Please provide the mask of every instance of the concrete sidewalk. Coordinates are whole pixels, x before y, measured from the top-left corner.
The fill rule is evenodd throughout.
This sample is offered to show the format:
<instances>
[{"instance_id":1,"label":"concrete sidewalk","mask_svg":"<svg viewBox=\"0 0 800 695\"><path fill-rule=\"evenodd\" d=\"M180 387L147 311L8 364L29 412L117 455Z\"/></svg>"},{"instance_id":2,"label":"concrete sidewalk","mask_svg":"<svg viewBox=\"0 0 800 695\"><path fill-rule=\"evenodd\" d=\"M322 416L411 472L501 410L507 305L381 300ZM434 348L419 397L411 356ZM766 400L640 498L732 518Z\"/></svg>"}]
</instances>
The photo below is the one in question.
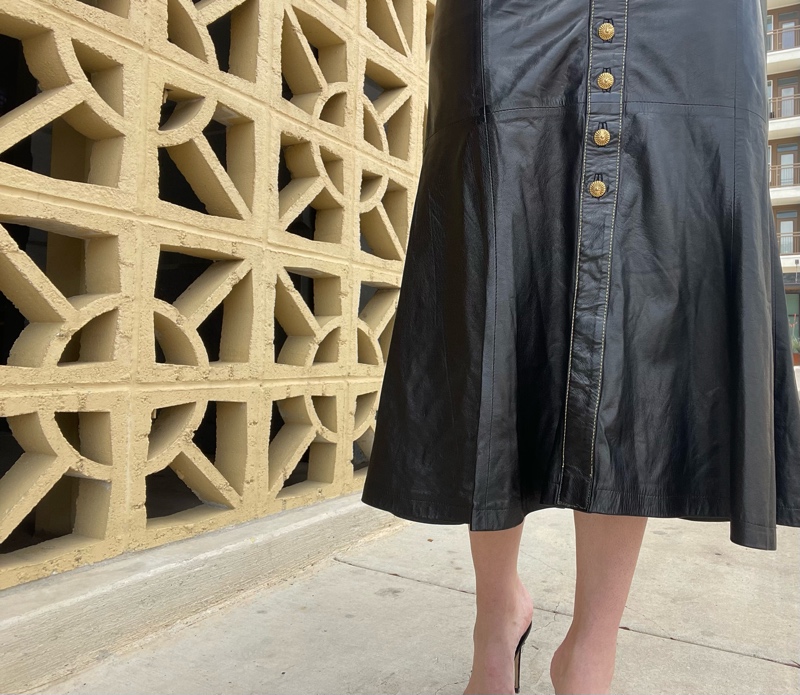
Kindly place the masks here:
<instances>
[{"instance_id":1,"label":"concrete sidewalk","mask_svg":"<svg viewBox=\"0 0 800 695\"><path fill-rule=\"evenodd\" d=\"M471 633L474 616L474 582L466 526L440 526L400 521L395 531L322 561L304 575L212 609L161 632L123 652L102 657L90 669L38 692L57 694L326 694L376 695L386 693L460 695L468 679L471 660ZM728 541L728 524L651 519L619 638L618 664L613 693L643 694L787 694L800 693L800 529L779 528L778 552L744 549ZM522 652L521 693L553 693L548 674L549 659L569 627L574 583L574 547L571 511L545 509L527 516L519 568L536 604L534 628Z\"/></svg>"}]
</instances>

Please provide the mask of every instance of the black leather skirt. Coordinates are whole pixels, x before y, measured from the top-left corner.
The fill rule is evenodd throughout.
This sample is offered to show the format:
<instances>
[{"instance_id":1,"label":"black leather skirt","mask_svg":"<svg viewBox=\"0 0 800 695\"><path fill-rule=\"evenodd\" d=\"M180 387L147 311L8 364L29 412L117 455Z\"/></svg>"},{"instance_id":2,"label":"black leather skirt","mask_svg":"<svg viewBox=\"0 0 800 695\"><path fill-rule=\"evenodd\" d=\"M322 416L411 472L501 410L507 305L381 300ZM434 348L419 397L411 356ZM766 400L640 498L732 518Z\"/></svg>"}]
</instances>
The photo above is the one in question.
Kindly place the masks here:
<instances>
[{"instance_id":1,"label":"black leather skirt","mask_svg":"<svg viewBox=\"0 0 800 695\"><path fill-rule=\"evenodd\" d=\"M595 513L730 521L730 540L752 548L775 549L777 525L800 526L800 406L793 372L785 296L768 186L766 61L762 0L438 0L433 28L425 144L395 322L390 344L362 501L404 518L427 523L468 523L471 530L499 530L518 525L528 512L547 507L567 507Z\"/></svg>"}]
</instances>

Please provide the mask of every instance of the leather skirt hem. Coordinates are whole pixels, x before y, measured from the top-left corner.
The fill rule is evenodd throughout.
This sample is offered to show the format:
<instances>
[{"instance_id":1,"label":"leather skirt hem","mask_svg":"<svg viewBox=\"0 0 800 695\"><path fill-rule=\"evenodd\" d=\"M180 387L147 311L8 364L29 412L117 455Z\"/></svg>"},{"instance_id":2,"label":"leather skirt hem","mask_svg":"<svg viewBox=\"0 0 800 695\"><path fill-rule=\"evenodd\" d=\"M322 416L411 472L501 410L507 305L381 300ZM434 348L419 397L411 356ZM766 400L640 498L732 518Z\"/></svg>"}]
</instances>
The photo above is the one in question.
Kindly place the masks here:
<instances>
[{"instance_id":1,"label":"leather skirt hem","mask_svg":"<svg viewBox=\"0 0 800 695\"><path fill-rule=\"evenodd\" d=\"M726 498L711 499L689 496L642 496L638 494L627 494L609 490L596 490L591 508L579 510L590 513L658 518L678 518L691 521L727 522L731 524L730 540L735 544L753 549L777 550L777 529L730 517L729 502ZM361 501L368 505L391 513L397 517L416 522L441 525L468 524L471 531L493 531L509 529L522 523L529 513L548 508L571 508L566 505L556 503L526 501L525 507L517 506L506 508L477 509L467 506L403 496L372 494L362 491ZM800 509L779 506L777 512L777 525L783 526L800 527Z\"/></svg>"}]
</instances>

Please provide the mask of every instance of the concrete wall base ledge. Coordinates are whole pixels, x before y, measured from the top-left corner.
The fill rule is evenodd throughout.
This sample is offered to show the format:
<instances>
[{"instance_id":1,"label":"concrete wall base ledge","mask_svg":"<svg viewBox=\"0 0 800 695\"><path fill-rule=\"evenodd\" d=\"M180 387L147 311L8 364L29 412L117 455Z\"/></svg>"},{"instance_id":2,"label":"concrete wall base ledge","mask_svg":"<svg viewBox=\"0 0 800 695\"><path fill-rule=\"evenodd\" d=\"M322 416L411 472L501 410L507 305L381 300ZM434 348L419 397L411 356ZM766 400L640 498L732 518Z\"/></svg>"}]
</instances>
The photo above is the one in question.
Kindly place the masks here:
<instances>
[{"instance_id":1,"label":"concrete wall base ledge","mask_svg":"<svg viewBox=\"0 0 800 695\"><path fill-rule=\"evenodd\" d=\"M403 527L404 523L392 515L363 504L358 492L157 547L123 555L14 587L0 592L0 693L22 693L40 688L83 669L110 652L117 652L164 628L253 591L298 576L332 554Z\"/></svg>"}]
</instances>

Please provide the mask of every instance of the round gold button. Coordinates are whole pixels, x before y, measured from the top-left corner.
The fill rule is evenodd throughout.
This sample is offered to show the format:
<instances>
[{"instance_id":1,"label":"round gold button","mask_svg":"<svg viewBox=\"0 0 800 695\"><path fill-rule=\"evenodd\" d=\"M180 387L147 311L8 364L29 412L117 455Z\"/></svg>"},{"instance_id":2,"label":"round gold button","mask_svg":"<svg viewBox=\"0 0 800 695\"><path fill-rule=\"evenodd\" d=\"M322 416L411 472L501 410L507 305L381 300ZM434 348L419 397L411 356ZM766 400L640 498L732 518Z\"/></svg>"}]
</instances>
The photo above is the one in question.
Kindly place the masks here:
<instances>
[{"instance_id":1,"label":"round gold button","mask_svg":"<svg viewBox=\"0 0 800 695\"><path fill-rule=\"evenodd\" d=\"M594 133L593 138L595 143L599 146L606 146L610 142L611 136L610 132L604 128L598 128Z\"/></svg>"},{"instance_id":2,"label":"round gold button","mask_svg":"<svg viewBox=\"0 0 800 695\"><path fill-rule=\"evenodd\" d=\"M589 191L592 196L596 198L600 198L605 194L607 189L606 185L603 181L597 180L591 183L589 187Z\"/></svg>"},{"instance_id":3,"label":"round gold button","mask_svg":"<svg viewBox=\"0 0 800 695\"><path fill-rule=\"evenodd\" d=\"M608 72L604 72L599 75L597 79L597 83L600 88L604 90L608 90L613 86L614 82L614 76Z\"/></svg>"},{"instance_id":4,"label":"round gold button","mask_svg":"<svg viewBox=\"0 0 800 695\"><path fill-rule=\"evenodd\" d=\"M614 25L609 22L603 22L598 28L598 34L601 39L605 41L610 41L613 37L615 33L615 29Z\"/></svg>"}]
</instances>

